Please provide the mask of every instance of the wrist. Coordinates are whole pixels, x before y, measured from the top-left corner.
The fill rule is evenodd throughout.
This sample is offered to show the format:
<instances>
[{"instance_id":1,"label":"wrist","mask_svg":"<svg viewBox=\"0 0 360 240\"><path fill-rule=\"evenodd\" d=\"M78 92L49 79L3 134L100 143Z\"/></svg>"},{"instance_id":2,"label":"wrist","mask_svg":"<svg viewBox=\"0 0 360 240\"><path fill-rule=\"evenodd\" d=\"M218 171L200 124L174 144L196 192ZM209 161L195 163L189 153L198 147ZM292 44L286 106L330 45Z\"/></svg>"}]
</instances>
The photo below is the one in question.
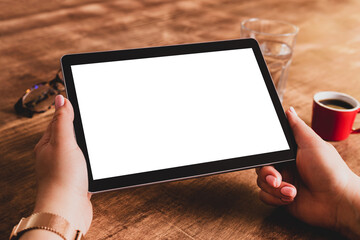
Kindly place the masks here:
<instances>
[{"instance_id":1,"label":"wrist","mask_svg":"<svg viewBox=\"0 0 360 240\"><path fill-rule=\"evenodd\" d=\"M352 173L352 174L341 202L337 208L337 218L336 229L344 235L352 239L360 239L360 177Z\"/></svg>"},{"instance_id":2,"label":"wrist","mask_svg":"<svg viewBox=\"0 0 360 240\"><path fill-rule=\"evenodd\" d=\"M47 212L55 214L60 216L66 219L70 223L72 227L83 232L84 236L89 228L91 223L92 217L92 208L90 200L85 196L78 196L70 192L62 190L62 191L50 188L43 189L39 187L35 207L33 212L36 213L43 212Z\"/></svg>"}]
</instances>

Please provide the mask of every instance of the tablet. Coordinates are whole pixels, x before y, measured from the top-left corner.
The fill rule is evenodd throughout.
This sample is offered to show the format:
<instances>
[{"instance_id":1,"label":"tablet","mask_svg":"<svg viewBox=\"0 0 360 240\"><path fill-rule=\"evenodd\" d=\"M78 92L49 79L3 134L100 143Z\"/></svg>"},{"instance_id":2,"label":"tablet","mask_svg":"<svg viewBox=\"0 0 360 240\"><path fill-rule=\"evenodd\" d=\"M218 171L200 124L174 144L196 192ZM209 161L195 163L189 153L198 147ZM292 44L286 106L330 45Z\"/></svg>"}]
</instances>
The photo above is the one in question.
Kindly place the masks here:
<instances>
[{"instance_id":1,"label":"tablet","mask_svg":"<svg viewBox=\"0 0 360 240\"><path fill-rule=\"evenodd\" d=\"M90 192L95 192L221 173L294 160L296 156L296 144L257 42L251 39L223 41L92 53L71 54L63 56L61 62L68 97L74 108L74 126L77 142L84 154L87 164Z\"/></svg>"}]
</instances>

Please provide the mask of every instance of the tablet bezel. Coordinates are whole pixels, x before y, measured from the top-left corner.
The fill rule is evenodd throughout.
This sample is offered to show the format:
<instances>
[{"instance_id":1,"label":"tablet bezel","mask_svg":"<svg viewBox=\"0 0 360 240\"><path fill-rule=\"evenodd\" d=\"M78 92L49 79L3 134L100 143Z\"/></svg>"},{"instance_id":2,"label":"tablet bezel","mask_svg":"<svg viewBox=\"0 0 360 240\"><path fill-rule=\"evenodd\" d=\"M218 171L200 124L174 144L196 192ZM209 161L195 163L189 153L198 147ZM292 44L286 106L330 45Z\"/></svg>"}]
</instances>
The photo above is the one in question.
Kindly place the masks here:
<instances>
[{"instance_id":1,"label":"tablet bezel","mask_svg":"<svg viewBox=\"0 0 360 240\"><path fill-rule=\"evenodd\" d=\"M234 171L283 162L292 161L296 159L296 144L290 127L277 94L272 80L257 42L253 39L238 39L233 40L166 46L102 52L85 53L64 55L61 59L61 64L66 87L67 96L74 108L74 128L77 142L85 157L88 171L89 188L89 192L96 192L137 186L160 182L177 180ZM93 178L81 118L71 68L72 65L126 60L197 53L239 49L252 48L265 83L278 117L290 149L288 150L274 152L241 157L220 160L191 165L127 175L95 180Z\"/></svg>"}]
</instances>

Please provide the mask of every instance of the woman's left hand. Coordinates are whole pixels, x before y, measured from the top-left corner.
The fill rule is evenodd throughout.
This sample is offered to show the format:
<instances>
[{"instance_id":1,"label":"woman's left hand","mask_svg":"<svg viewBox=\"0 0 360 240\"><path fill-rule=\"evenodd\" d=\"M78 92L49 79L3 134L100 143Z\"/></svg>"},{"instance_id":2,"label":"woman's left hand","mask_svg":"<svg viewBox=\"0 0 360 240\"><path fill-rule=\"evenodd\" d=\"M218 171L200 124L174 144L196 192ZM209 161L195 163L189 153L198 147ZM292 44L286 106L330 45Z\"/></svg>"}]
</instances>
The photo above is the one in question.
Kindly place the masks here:
<instances>
[{"instance_id":1,"label":"woman's left hand","mask_svg":"<svg viewBox=\"0 0 360 240\"><path fill-rule=\"evenodd\" d=\"M74 114L71 102L59 95L55 98L55 112L52 120L43 136L35 147L36 161L36 169L38 181L38 189L36 203L34 212L50 212L61 216L68 220L73 227L80 230L85 234L89 229L92 219L92 205L90 201L91 196L88 192L88 180L86 162L83 154L77 144L74 133L73 124Z\"/></svg>"}]
</instances>

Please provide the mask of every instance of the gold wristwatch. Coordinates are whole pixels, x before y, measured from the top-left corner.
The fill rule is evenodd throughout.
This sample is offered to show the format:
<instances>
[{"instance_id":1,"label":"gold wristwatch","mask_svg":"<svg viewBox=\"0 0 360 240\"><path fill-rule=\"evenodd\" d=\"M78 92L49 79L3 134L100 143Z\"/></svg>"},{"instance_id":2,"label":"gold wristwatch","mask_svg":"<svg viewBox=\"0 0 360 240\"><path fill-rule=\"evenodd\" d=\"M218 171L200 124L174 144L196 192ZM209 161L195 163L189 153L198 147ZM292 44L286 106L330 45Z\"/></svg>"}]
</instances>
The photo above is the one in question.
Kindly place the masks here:
<instances>
[{"instance_id":1,"label":"gold wristwatch","mask_svg":"<svg viewBox=\"0 0 360 240\"><path fill-rule=\"evenodd\" d=\"M59 235L65 240L85 240L81 231L79 230L75 230L66 219L58 215L50 213L35 213L30 216L26 218L22 218L18 224L14 227L10 236L10 240L14 240L18 239L21 235L30 230L35 229L41 229L53 232Z\"/></svg>"}]
</instances>

